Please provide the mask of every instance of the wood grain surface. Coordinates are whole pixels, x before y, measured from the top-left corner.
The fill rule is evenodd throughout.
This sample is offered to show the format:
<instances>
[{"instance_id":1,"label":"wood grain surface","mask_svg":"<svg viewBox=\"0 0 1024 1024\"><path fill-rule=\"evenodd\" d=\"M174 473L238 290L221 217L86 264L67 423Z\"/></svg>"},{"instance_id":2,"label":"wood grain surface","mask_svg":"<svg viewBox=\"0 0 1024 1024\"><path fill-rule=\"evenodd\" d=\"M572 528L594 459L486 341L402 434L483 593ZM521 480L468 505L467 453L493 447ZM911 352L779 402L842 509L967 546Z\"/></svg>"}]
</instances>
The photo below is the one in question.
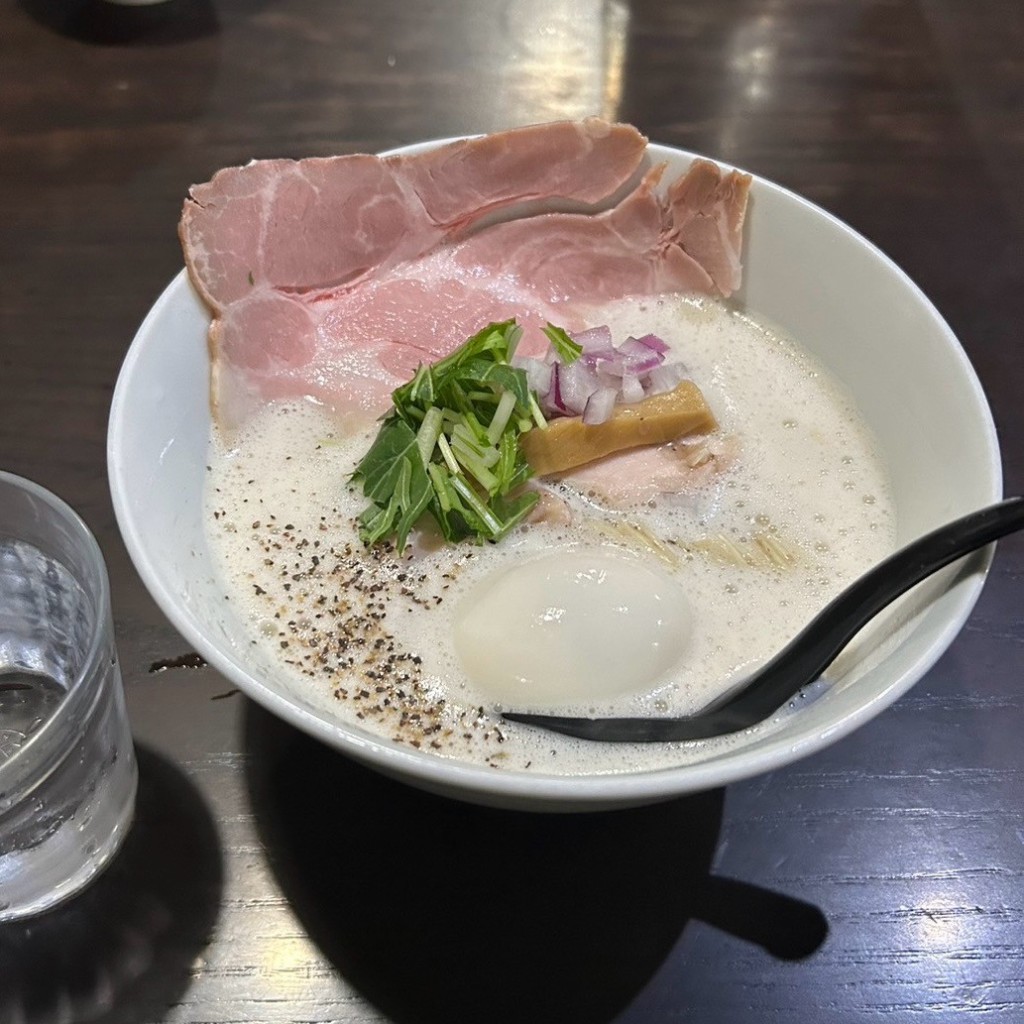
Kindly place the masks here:
<instances>
[{"instance_id":1,"label":"wood grain surface","mask_svg":"<svg viewBox=\"0 0 1024 1024\"><path fill-rule=\"evenodd\" d=\"M1024 686L1024 542L1001 542L989 583L962 636L910 694L850 738L789 768L719 791L653 808L575 818L486 811L420 794L350 764L254 707L210 668L151 668L189 652L136 577L115 527L104 467L106 416L119 365L145 311L182 264L175 228L185 190L222 166L261 157L373 151L421 139L595 112L633 122L652 138L732 162L798 191L850 223L902 265L944 313L979 372L1002 436L1007 494L1024 491L1024 8L1015 0L343 0L178 0L136 9L94 0L0 0L0 467L34 478L74 504L98 536L110 565L118 637L142 771L138 822L114 867L77 902L31 924L0 927L0 1024L101 1020L104 1024L270 1022L815 1022L1024 1021Z\"/></svg>"}]
</instances>

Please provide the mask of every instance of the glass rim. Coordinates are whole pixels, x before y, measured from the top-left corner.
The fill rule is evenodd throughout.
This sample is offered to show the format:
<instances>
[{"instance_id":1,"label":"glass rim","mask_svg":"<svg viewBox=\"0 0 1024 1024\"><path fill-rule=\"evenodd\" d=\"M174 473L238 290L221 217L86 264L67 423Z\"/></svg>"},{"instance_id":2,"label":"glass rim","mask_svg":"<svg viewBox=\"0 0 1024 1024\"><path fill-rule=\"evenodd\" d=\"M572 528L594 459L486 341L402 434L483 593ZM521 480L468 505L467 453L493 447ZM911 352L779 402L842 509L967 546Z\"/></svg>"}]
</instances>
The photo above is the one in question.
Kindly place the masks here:
<instances>
[{"instance_id":1,"label":"glass rim","mask_svg":"<svg viewBox=\"0 0 1024 1024\"><path fill-rule=\"evenodd\" d=\"M64 696L39 730L10 757L0 764L0 801L14 794L16 803L18 786L34 781L23 777L49 758L61 760L49 746L47 740L64 727L69 716L83 700L78 696L86 685L86 679L95 678L108 620L112 628L109 579L104 559L97 540L79 513L60 497L40 484L19 475L0 469L0 485L24 492L45 505L55 517L63 521L82 552L95 584L95 621L84 657ZM0 526L0 538L6 532Z\"/></svg>"}]
</instances>

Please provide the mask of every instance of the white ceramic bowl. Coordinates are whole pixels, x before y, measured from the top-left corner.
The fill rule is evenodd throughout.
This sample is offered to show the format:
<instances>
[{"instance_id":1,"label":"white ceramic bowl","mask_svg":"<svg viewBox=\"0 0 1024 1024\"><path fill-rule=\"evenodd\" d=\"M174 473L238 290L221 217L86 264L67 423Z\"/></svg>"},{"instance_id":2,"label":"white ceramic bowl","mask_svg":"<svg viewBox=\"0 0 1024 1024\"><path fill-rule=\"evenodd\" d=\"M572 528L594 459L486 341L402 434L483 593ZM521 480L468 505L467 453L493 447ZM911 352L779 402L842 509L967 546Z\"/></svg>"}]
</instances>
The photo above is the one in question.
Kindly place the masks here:
<instances>
[{"instance_id":1,"label":"white ceramic bowl","mask_svg":"<svg viewBox=\"0 0 1024 1024\"><path fill-rule=\"evenodd\" d=\"M832 743L876 715L911 687L950 644L978 598L991 553L982 552L917 588L905 627L860 673L854 685L838 687L774 728L681 767L621 775L558 777L472 766L379 739L335 718L250 661L245 630L227 608L212 569L202 519L202 496L209 434L207 312L182 271L165 290L141 326L125 360L114 395L109 428L108 465L115 510L127 548L146 586L177 629L225 677L269 710L349 756L422 788L482 803L539 810L595 809L649 802L724 784L780 767ZM891 470L900 544L1001 496L1000 459L991 414L975 374L955 336L926 297L885 255L834 217L776 185L758 178L752 186L743 287L737 301L789 332L844 381L876 435ZM651 158L670 162L668 180L686 168L694 154L651 145ZM442 143L437 142L406 148L408 153Z\"/></svg>"}]
</instances>

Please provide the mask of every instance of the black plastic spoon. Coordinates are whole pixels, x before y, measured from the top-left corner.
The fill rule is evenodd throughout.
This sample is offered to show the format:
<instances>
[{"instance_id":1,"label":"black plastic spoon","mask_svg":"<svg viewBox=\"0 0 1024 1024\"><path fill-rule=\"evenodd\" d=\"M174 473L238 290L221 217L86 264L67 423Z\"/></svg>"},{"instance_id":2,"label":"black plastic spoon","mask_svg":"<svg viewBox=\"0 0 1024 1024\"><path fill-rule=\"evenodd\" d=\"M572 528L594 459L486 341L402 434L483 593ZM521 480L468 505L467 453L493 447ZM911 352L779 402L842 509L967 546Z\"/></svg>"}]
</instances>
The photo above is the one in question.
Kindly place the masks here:
<instances>
[{"instance_id":1,"label":"black plastic spoon","mask_svg":"<svg viewBox=\"0 0 1024 1024\"><path fill-rule=\"evenodd\" d=\"M603 742L662 742L704 739L748 729L772 715L807 686L815 681L859 630L891 602L918 583L955 560L1002 537L1024 528L1024 497L1014 497L965 516L926 535L888 557L842 592L766 665L699 712L684 718L600 718L566 717L516 712L502 712L502 718L572 736Z\"/></svg>"}]
</instances>

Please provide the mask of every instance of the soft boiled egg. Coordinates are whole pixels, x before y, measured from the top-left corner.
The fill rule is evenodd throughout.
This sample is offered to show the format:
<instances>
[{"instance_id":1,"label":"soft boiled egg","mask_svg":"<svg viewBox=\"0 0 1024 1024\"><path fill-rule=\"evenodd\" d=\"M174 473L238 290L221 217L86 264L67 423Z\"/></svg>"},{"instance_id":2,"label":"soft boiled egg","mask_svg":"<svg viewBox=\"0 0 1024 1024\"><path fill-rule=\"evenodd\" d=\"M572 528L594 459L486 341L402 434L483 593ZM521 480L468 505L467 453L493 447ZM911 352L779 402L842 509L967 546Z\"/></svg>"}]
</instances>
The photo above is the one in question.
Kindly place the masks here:
<instances>
[{"instance_id":1,"label":"soft boiled egg","mask_svg":"<svg viewBox=\"0 0 1024 1024\"><path fill-rule=\"evenodd\" d=\"M481 581L466 597L457 611L454 636L456 653L475 688L501 705L555 706L571 702L597 700L654 689L683 657L690 629L690 607L680 584L656 565L614 547L564 550L524 562Z\"/></svg>"}]
</instances>

